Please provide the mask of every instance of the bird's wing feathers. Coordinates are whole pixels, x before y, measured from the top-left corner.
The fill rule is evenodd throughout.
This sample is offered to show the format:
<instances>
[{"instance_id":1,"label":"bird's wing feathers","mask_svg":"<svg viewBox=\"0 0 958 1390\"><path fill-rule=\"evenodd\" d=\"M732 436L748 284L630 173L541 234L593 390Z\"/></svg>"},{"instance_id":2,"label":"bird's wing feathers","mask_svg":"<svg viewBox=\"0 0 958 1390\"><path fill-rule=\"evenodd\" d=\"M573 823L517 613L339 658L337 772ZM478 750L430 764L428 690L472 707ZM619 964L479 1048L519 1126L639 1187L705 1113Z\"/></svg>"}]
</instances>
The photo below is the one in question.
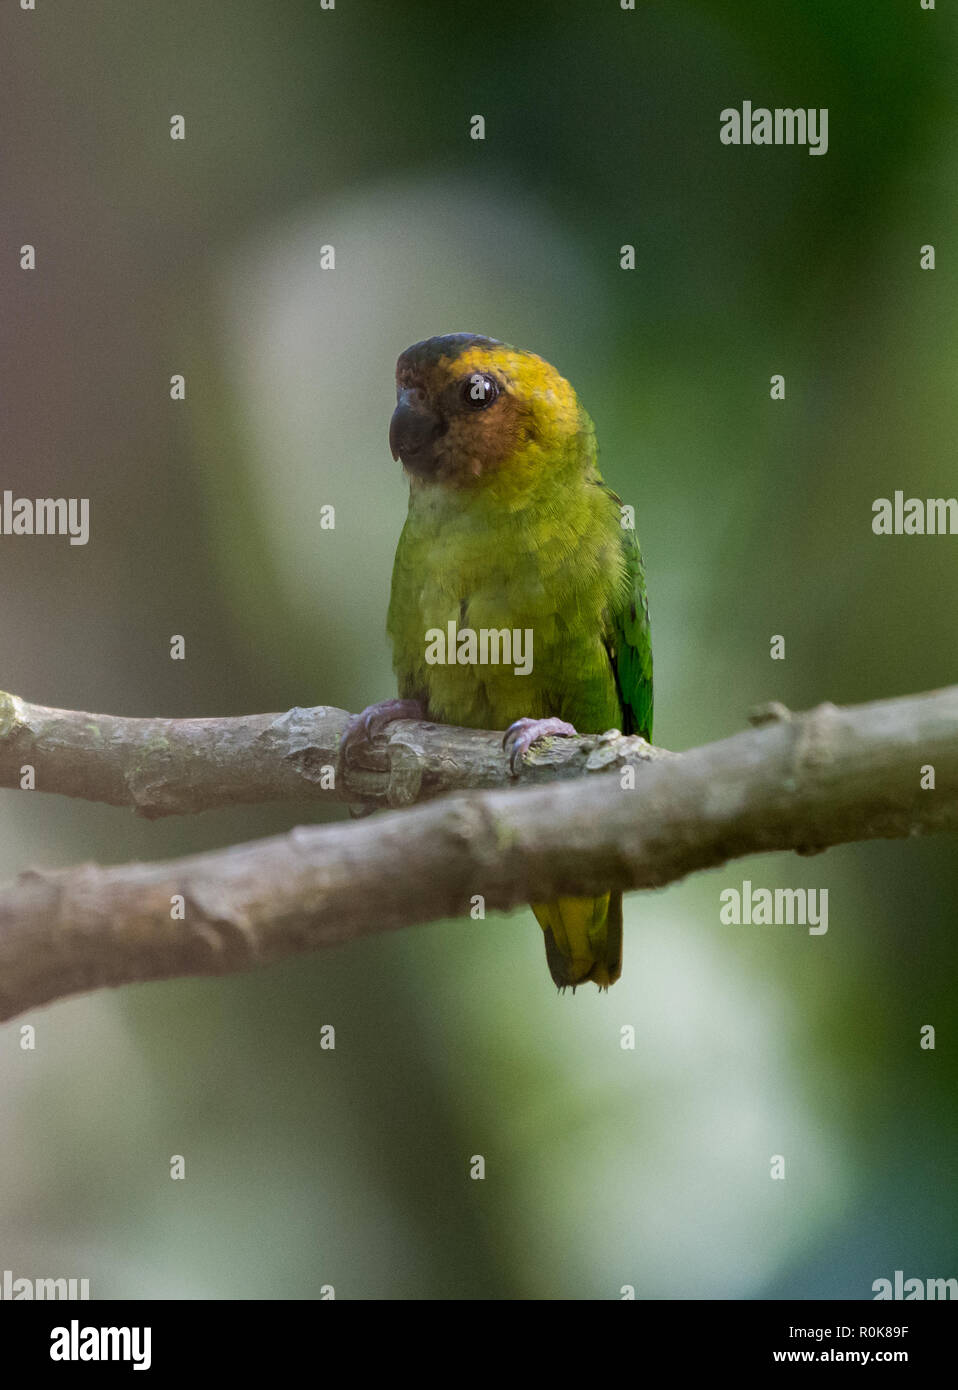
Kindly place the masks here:
<instances>
[{"instance_id":1,"label":"bird's wing feathers","mask_svg":"<svg viewBox=\"0 0 958 1390\"><path fill-rule=\"evenodd\" d=\"M624 601L611 611L606 644L622 709L622 728L625 733L635 733L651 741L653 714L653 674L650 620L644 573L639 545L634 529L622 527L621 536L625 555L628 580ZM617 505L621 505L615 494L611 494Z\"/></svg>"}]
</instances>

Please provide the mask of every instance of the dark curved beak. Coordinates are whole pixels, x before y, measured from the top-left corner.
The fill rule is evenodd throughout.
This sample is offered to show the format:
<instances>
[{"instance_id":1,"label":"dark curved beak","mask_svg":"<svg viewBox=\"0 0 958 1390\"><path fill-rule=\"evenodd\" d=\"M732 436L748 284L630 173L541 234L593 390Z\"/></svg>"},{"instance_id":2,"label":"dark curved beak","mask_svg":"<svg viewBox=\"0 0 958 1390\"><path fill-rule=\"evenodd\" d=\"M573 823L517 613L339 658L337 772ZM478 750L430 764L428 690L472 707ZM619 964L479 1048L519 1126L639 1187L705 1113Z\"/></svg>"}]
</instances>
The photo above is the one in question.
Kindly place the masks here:
<instances>
[{"instance_id":1,"label":"dark curved beak","mask_svg":"<svg viewBox=\"0 0 958 1390\"><path fill-rule=\"evenodd\" d=\"M389 445L394 460L402 460L404 465L413 469L421 468L428 469L431 463L430 446L441 431L441 421L437 414L431 409L423 392L417 388L408 388L401 391L389 426Z\"/></svg>"}]
</instances>

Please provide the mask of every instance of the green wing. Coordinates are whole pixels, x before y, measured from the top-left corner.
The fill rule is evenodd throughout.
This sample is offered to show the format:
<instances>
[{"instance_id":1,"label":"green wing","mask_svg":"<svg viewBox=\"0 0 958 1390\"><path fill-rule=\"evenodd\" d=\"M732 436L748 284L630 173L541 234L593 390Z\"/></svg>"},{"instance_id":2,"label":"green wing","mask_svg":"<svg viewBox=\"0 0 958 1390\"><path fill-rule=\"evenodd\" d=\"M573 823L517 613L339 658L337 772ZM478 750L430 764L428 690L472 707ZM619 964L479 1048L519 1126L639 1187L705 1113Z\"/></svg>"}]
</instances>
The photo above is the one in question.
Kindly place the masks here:
<instances>
[{"instance_id":1,"label":"green wing","mask_svg":"<svg viewBox=\"0 0 958 1390\"><path fill-rule=\"evenodd\" d=\"M630 583L624 604L610 615L610 629L606 643L622 710L622 729L625 734L635 733L651 741L653 714L653 669L650 620L644 573L639 544L633 529L622 528L621 533ZM620 500L611 493L617 505L621 506Z\"/></svg>"}]
</instances>

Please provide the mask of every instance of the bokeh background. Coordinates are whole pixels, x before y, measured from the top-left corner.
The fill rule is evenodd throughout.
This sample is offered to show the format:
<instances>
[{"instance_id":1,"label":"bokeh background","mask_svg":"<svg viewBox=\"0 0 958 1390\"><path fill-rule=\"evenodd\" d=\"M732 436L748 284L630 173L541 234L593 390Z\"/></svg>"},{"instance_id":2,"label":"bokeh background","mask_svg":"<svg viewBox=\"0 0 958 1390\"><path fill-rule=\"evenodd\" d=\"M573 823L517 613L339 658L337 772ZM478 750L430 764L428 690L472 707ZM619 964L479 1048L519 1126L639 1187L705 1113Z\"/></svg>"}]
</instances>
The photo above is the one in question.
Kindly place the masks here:
<instances>
[{"instance_id":1,"label":"bokeh background","mask_svg":"<svg viewBox=\"0 0 958 1390\"><path fill-rule=\"evenodd\" d=\"M636 508L653 604L658 742L680 749L736 731L755 702L859 701L920 691L957 680L958 539L874 537L870 506L877 496L955 494L956 29L947 7L831 0L596 3L283 1L40 2L32 14L6 4L0 22L0 485L17 493L91 498L91 544L0 538L0 687L39 703L130 714L217 715L327 702L354 709L394 692L383 621L406 488L385 444L396 354L422 336L468 328L531 347L560 366L596 420L605 477ZM628 901L625 975L612 992L556 996L530 912L387 934L245 977L173 982L72 999L0 1029L0 1266L23 1276L89 1276L94 1296L310 1298L331 1283L340 1298L616 1298L627 1284L641 1297L868 1298L876 1277L958 1275L955 839L941 838L746 861ZM149 824L121 811L29 793L0 792L0 870L169 856L261 836L339 813L308 806L247 808ZM748 876L756 885L829 888L830 931L721 926L718 893ZM742 103L829 108L829 152L720 145L719 111ZM170 634L186 635L188 660L169 660ZM19 270L19 246L37 245L37 270ZM22 1021L36 1025L37 1051L19 1049ZM186 1156L187 1181L170 1181L169 1155ZM769 376L786 375L786 401L770 401ZM168 398L174 372L186 374L187 400ZM937 1050L920 1050L919 1028L937 1026ZM169 140L171 115L186 116L186 141ZM785 1155L786 1181L769 1179L770 1155ZM636 270L619 269L622 244L636 246ZM336 1051L320 1049L321 1025L336 1026ZM487 121L485 142L468 138L473 113ZM936 245L937 269L919 269L924 243ZM781 633L787 660L769 660L770 636ZM475 1153L486 1156L486 1181L468 1178ZM318 529L325 503L336 506L336 530ZM320 269L321 245L335 245L335 271ZM623 1024L636 1027L635 1051L619 1047Z\"/></svg>"}]
</instances>

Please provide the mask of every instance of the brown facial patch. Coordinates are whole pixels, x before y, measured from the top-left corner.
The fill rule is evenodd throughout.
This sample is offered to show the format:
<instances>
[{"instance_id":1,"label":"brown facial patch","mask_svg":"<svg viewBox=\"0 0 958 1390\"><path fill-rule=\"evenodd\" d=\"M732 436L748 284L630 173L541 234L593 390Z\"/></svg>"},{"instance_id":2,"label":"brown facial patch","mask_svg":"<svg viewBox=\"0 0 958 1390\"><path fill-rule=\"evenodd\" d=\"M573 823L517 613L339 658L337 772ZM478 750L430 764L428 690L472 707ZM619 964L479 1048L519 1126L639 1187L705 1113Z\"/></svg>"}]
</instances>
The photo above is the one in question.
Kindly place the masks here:
<instances>
[{"instance_id":1,"label":"brown facial patch","mask_svg":"<svg viewBox=\"0 0 958 1390\"><path fill-rule=\"evenodd\" d=\"M532 468L551 452L563 448L580 429L580 414L574 391L553 367L537 356L479 336L462 334L431 339L405 350L397 364L397 390L413 387L424 392L429 405L442 425L431 450L431 472L416 468L420 476L431 476L435 481L463 486L505 467ZM466 398L470 381L477 373L492 378L499 388L497 396L482 408L474 408Z\"/></svg>"},{"instance_id":2,"label":"brown facial patch","mask_svg":"<svg viewBox=\"0 0 958 1390\"><path fill-rule=\"evenodd\" d=\"M534 434L534 419L529 407L507 389L501 389L497 398L486 408L474 411L460 405L445 415L448 427L436 444L437 469L444 477L478 477L499 468L515 456Z\"/></svg>"}]
</instances>

